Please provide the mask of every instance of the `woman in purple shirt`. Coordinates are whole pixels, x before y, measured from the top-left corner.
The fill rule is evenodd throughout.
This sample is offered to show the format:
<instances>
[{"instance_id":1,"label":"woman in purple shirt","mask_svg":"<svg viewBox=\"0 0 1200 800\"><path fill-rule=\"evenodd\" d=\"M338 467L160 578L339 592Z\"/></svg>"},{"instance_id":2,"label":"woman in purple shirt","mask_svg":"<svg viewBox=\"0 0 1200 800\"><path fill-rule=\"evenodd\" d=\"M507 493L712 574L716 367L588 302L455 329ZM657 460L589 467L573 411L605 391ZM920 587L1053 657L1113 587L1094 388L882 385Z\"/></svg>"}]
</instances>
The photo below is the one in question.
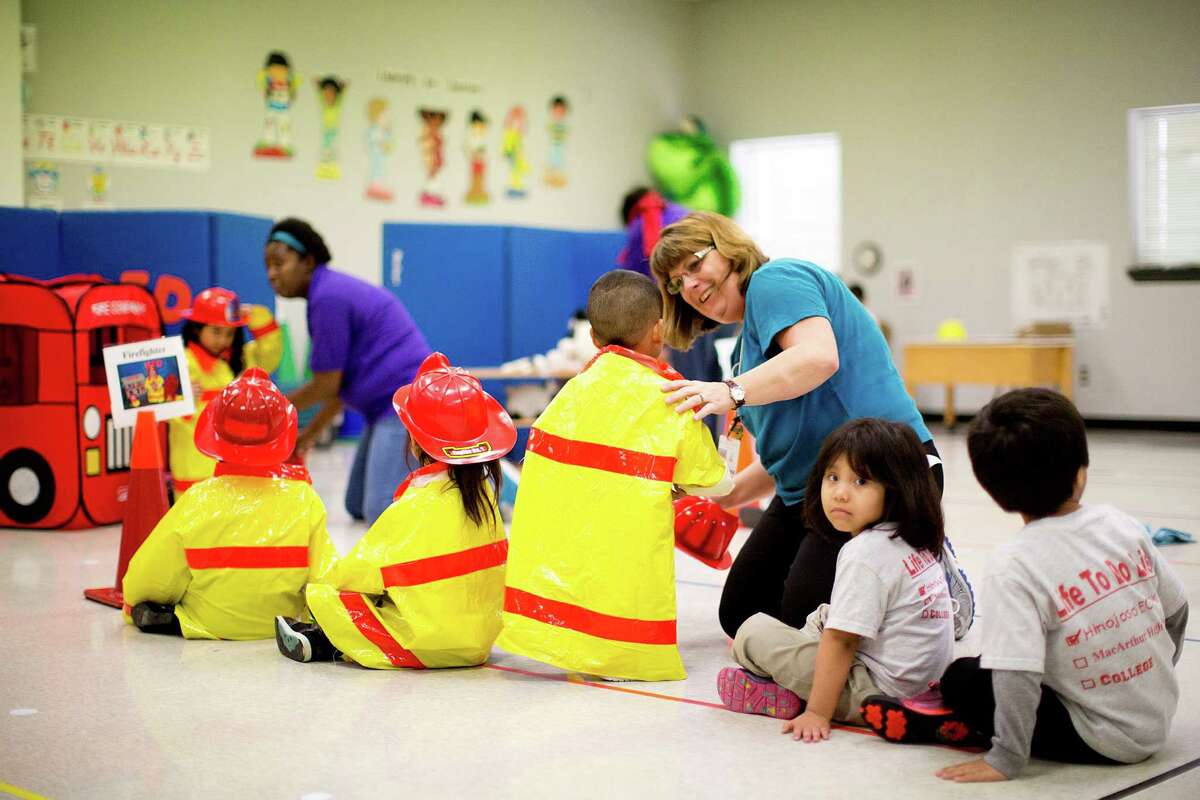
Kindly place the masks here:
<instances>
[{"instance_id":1,"label":"woman in purple shirt","mask_svg":"<svg viewBox=\"0 0 1200 800\"><path fill-rule=\"evenodd\" d=\"M392 410L391 399L396 389L411 382L421 362L432 350L400 300L384 289L328 267L331 255L321 236L307 222L290 217L273 225L264 252L268 280L278 296L307 298L307 321L311 343L310 364L314 379L288 395L299 411L320 404L320 410L297 437L296 451L305 452L344 404L363 414L366 424L347 485L346 510L354 517L372 523L389 505L395 489L408 473L408 434Z\"/></svg>"}]
</instances>

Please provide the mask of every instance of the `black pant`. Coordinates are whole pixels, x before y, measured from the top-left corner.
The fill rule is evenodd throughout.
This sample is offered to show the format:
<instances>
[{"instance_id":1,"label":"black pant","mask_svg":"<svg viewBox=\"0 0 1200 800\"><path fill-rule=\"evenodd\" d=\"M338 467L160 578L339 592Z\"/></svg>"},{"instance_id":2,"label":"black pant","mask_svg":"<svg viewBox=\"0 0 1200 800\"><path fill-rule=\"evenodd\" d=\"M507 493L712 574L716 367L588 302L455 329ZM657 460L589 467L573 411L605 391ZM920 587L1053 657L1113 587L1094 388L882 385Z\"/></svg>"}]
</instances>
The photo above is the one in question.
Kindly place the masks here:
<instances>
[{"instance_id":1,"label":"black pant","mask_svg":"<svg viewBox=\"0 0 1200 800\"><path fill-rule=\"evenodd\" d=\"M803 627L809 614L823 603L829 602L833 586L838 553L845 540L829 541L809 529L804 519L803 502L788 506L776 495L740 551L727 576L719 607L719 623L731 639L743 622L755 613L764 613L794 627ZM941 463L931 468L940 493L944 482ZM927 452L936 456L938 451L931 440L923 444Z\"/></svg>"},{"instance_id":2,"label":"black pant","mask_svg":"<svg viewBox=\"0 0 1200 800\"><path fill-rule=\"evenodd\" d=\"M1074 728L1069 713L1055 692L1043 684L1031 744L1031 755L1038 758L1066 763L1087 764L1112 764L1118 763L1098 753L1085 743ZM940 688L945 705L961 716L968 725L989 740L994 734L995 701L990 670L981 668L979 657L957 659L948 668L941 681Z\"/></svg>"}]
</instances>

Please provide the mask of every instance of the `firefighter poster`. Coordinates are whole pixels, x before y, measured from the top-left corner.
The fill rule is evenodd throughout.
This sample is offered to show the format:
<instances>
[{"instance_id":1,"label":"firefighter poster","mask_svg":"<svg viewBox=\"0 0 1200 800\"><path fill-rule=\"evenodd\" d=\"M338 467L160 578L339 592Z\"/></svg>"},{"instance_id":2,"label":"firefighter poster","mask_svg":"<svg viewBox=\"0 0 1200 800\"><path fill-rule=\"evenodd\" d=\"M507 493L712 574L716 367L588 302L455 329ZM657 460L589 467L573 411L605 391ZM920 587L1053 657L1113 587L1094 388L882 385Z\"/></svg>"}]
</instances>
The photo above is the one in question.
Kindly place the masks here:
<instances>
[{"instance_id":1,"label":"firefighter poster","mask_svg":"<svg viewBox=\"0 0 1200 800\"><path fill-rule=\"evenodd\" d=\"M176 336L111 346L103 349L107 384L111 402L113 422L115 427L130 427L135 424L137 412L152 408L158 422L194 413L194 398L181 336Z\"/></svg>"}]
</instances>

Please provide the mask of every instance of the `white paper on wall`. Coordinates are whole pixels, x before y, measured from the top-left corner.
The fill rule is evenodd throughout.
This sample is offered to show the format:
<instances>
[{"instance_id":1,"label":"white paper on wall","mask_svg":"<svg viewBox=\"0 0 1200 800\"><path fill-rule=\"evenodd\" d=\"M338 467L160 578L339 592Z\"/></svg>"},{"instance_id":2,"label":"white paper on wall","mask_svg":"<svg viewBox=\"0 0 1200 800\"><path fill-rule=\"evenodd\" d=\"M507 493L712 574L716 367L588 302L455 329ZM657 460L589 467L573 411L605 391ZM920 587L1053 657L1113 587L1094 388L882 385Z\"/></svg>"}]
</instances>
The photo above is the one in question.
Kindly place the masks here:
<instances>
[{"instance_id":1,"label":"white paper on wall","mask_svg":"<svg viewBox=\"0 0 1200 800\"><path fill-rule=\"evenodd\" d=\"M189 127L185 129L184 137L186 148L182 166L190 169L207 170L210 166L211 138L209 128Z\"/></svg>"},{"instance_id":2,"label":"white paper on wall","mask_svg":"<svg viewBox=\"0 0 1200 800\"><path fill-rule=\"evenodd\" d=\"M87 121L81 118L71 117L63 117L61 123L59 160L87 160L88 155L87 140Z\"/></svg>"},{"instance_id":3,"label":"white paper on wall","mask_svg":"<svg viewBox=\"0 0 1200 800\"><path fill-rule=\"evenodd\" d=\"M211 147L209 128L126 121L115 121L43 114L25 114L23 121L23 156L30 161L47 159L101 163L119 163L123 165L208 170L211 165L210 157Z\"/></svg>"},{"instance_id":4,"label":"white paper on wall","mask_svg":"<svg viewBox=\"0 0 1200 800\"><path fill-rule=\"evenodd\" d=\"M1106 328L1111 315L1108 278L1110 256L1108 244L1091 241L1068 241L1066 242L1025 243L1014 246L1012 260L1012 312L1015 325L1020 326L1038 322L1069 322L1076 328Z\"/></svg>"},{"instance_id":5,"label":"white paper on wall","mask_svg":"<svg viewBox=\"0 0 1200 800\"><path fill-rule=\"evenodd\" d=\"M112 144L114 124L109 120L87 120L87 136L89 161L107 162L112 160Z\"/></svg>"}]
</instances>

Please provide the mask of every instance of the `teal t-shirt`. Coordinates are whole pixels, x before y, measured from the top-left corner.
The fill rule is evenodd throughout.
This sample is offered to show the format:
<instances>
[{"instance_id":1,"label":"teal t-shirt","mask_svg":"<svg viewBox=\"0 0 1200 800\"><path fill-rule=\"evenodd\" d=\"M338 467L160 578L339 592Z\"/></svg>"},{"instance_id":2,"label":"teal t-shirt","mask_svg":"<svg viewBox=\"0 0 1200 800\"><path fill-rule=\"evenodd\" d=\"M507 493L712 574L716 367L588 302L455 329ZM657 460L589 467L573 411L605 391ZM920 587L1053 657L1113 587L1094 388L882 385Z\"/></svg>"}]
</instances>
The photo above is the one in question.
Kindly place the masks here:
<instances>
[{"instance_id":1,"label":"teal t-shirt","mask_svg":"<svg viewBox=\"0 0 1200 800\"><path fill-rule=\"evenodd\" d=\"M842 424L856 418L875 417L910 425L924 443L932 438L892 361L891 354L880 328L839 277L811 263L792 259L773 259L755 270L747 288L744 326L734 354L735 372L741 375L781 352L773 338L792 325L811 317L824 317L830 322L838 347L839 369L829 380L800 398L759 406L746 406L740 411L747 428L753 435L762 464L775 481L776 492L787 505L803 501L807 479L825 437Z\"/></svg>"}]
</instances>

